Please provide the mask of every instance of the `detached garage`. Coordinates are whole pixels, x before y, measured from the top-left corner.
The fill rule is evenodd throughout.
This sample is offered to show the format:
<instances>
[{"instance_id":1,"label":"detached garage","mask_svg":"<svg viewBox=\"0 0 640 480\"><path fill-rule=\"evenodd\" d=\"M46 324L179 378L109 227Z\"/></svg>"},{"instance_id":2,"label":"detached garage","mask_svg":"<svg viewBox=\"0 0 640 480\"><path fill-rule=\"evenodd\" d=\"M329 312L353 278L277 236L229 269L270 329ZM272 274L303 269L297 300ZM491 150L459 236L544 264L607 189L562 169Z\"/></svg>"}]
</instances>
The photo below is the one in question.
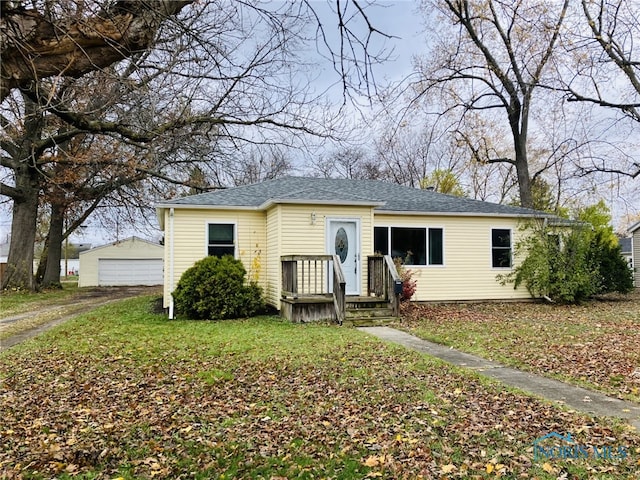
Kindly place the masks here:
<instances>
[{"instance_id":1,"label":"detached garage","mask_svg":"<svg viewBox=\"0 0 640 480\"><path fill-rule=\"evenodd\" d=\"M163 257L164 249L161 245L136 237L132 237L125 240L105 245L80 253L79 287L96 286L108 286L163 285Z\"/></svg>"}]
</instances>

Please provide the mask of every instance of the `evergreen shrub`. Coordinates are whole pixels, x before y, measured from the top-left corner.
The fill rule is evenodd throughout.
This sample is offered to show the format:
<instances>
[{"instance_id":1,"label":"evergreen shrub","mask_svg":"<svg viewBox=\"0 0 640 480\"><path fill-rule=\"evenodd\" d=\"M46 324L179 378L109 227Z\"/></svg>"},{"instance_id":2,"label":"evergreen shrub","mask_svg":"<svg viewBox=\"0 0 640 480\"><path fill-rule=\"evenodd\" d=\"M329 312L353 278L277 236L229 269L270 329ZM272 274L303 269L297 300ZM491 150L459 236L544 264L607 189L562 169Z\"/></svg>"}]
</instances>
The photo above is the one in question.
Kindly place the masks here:
<instances>
[{"instance_id":1,"label":"evergreen shrub","mask_svg":"<svg viewBox=\"0 0 640 480\"><path fill-rule=\"evenodd\" d=\"M207 257L197 262L190 268L183 273L173 294L175 308L178 313L193 319L228 319L249 317L264 310L265 306L262 294L262 290L256 282L245 282L246 271L241 261L229 255L220 258L212 256Z\"/></svg>"}]
</instances>

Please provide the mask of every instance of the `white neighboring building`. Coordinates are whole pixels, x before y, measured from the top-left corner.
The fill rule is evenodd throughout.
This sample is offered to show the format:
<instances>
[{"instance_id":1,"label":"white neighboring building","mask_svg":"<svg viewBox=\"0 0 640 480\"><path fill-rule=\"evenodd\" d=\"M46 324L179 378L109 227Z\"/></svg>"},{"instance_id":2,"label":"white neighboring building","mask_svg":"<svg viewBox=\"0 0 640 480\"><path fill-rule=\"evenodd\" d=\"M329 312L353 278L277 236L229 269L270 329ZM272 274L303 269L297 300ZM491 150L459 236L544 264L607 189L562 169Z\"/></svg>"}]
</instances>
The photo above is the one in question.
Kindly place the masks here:
<instances>
[{"instance_id":1,"label":"white neighboring building","mask_svg":"<svg viewBox=\"0 0 640 480\"><path fill-rule=\"evenodd\" d=\"M78 283L78 287L97 286L129 286L142 285L151 286L163 284L163 262L164 246L134 236L124 240L97 247L80 253L80 273Z\"/></svg>"}]
</instances>

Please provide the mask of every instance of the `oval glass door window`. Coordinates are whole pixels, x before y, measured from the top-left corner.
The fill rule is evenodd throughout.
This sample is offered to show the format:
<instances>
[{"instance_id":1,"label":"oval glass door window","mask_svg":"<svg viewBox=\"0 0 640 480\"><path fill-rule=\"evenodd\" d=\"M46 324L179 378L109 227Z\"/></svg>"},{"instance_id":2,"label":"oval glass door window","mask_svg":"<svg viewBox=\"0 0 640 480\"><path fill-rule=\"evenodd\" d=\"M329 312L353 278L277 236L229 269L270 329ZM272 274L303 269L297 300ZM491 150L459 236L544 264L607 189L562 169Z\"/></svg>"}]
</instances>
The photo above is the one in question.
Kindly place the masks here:
<instances>
[{"instance_id":1,"label":"oval glass door window","mask_svg":"<svg viewBox=\"0 0 640 480\"><path fill-rule=\"evenodd\" d=\"M340 258L341 263L344 263L347 257L348 249L348 239L347 234L344 228L340 227L336 233L335 240L335 251L336 255Z\"/></svg>"}]
</instances>

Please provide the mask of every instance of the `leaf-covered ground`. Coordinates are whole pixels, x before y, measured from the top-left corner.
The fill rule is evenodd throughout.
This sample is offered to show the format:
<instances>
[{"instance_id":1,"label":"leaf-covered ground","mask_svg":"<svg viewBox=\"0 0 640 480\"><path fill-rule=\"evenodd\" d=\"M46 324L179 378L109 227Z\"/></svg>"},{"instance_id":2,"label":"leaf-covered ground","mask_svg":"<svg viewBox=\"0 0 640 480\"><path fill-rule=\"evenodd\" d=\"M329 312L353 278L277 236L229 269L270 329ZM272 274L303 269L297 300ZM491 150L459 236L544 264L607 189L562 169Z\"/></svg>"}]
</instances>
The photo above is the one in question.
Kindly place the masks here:
<instances>
[{"instance_id":1,"label":"leaf-covered ground","mask_svg":"<svg viewBox=\"0 0 640 480\"><path fill-rule=\"evenodd\" d=\"M151 313L149 297L109 305L68 323L35 340L0 354L0 442L0 478L250 478L263 479L458 478L603 479L640 478L640 437L630 427L561 410L415 352L381 342L354 329L317 325L294 325L272 317L222 322L169 321L162 315ZM577 443L591 447L623 449L625 455L567 460L534 458L533 440L551 432L571 433Z\"/></svg>"},{"instance_id":2,"label":"leaf-covered ground","mask_svg":"<svg viewBox=\"0 0 640 480\"><path fill-rule=\"evenodd\" d=\"M592 301L578 306L566 306L537 303L508 303L408 305L403 306L403 317L399 326L421 337L537 373L553 376L613 395L640 403L640 296L637 292L628 297Z\"/></svg>"}]
</instances>

